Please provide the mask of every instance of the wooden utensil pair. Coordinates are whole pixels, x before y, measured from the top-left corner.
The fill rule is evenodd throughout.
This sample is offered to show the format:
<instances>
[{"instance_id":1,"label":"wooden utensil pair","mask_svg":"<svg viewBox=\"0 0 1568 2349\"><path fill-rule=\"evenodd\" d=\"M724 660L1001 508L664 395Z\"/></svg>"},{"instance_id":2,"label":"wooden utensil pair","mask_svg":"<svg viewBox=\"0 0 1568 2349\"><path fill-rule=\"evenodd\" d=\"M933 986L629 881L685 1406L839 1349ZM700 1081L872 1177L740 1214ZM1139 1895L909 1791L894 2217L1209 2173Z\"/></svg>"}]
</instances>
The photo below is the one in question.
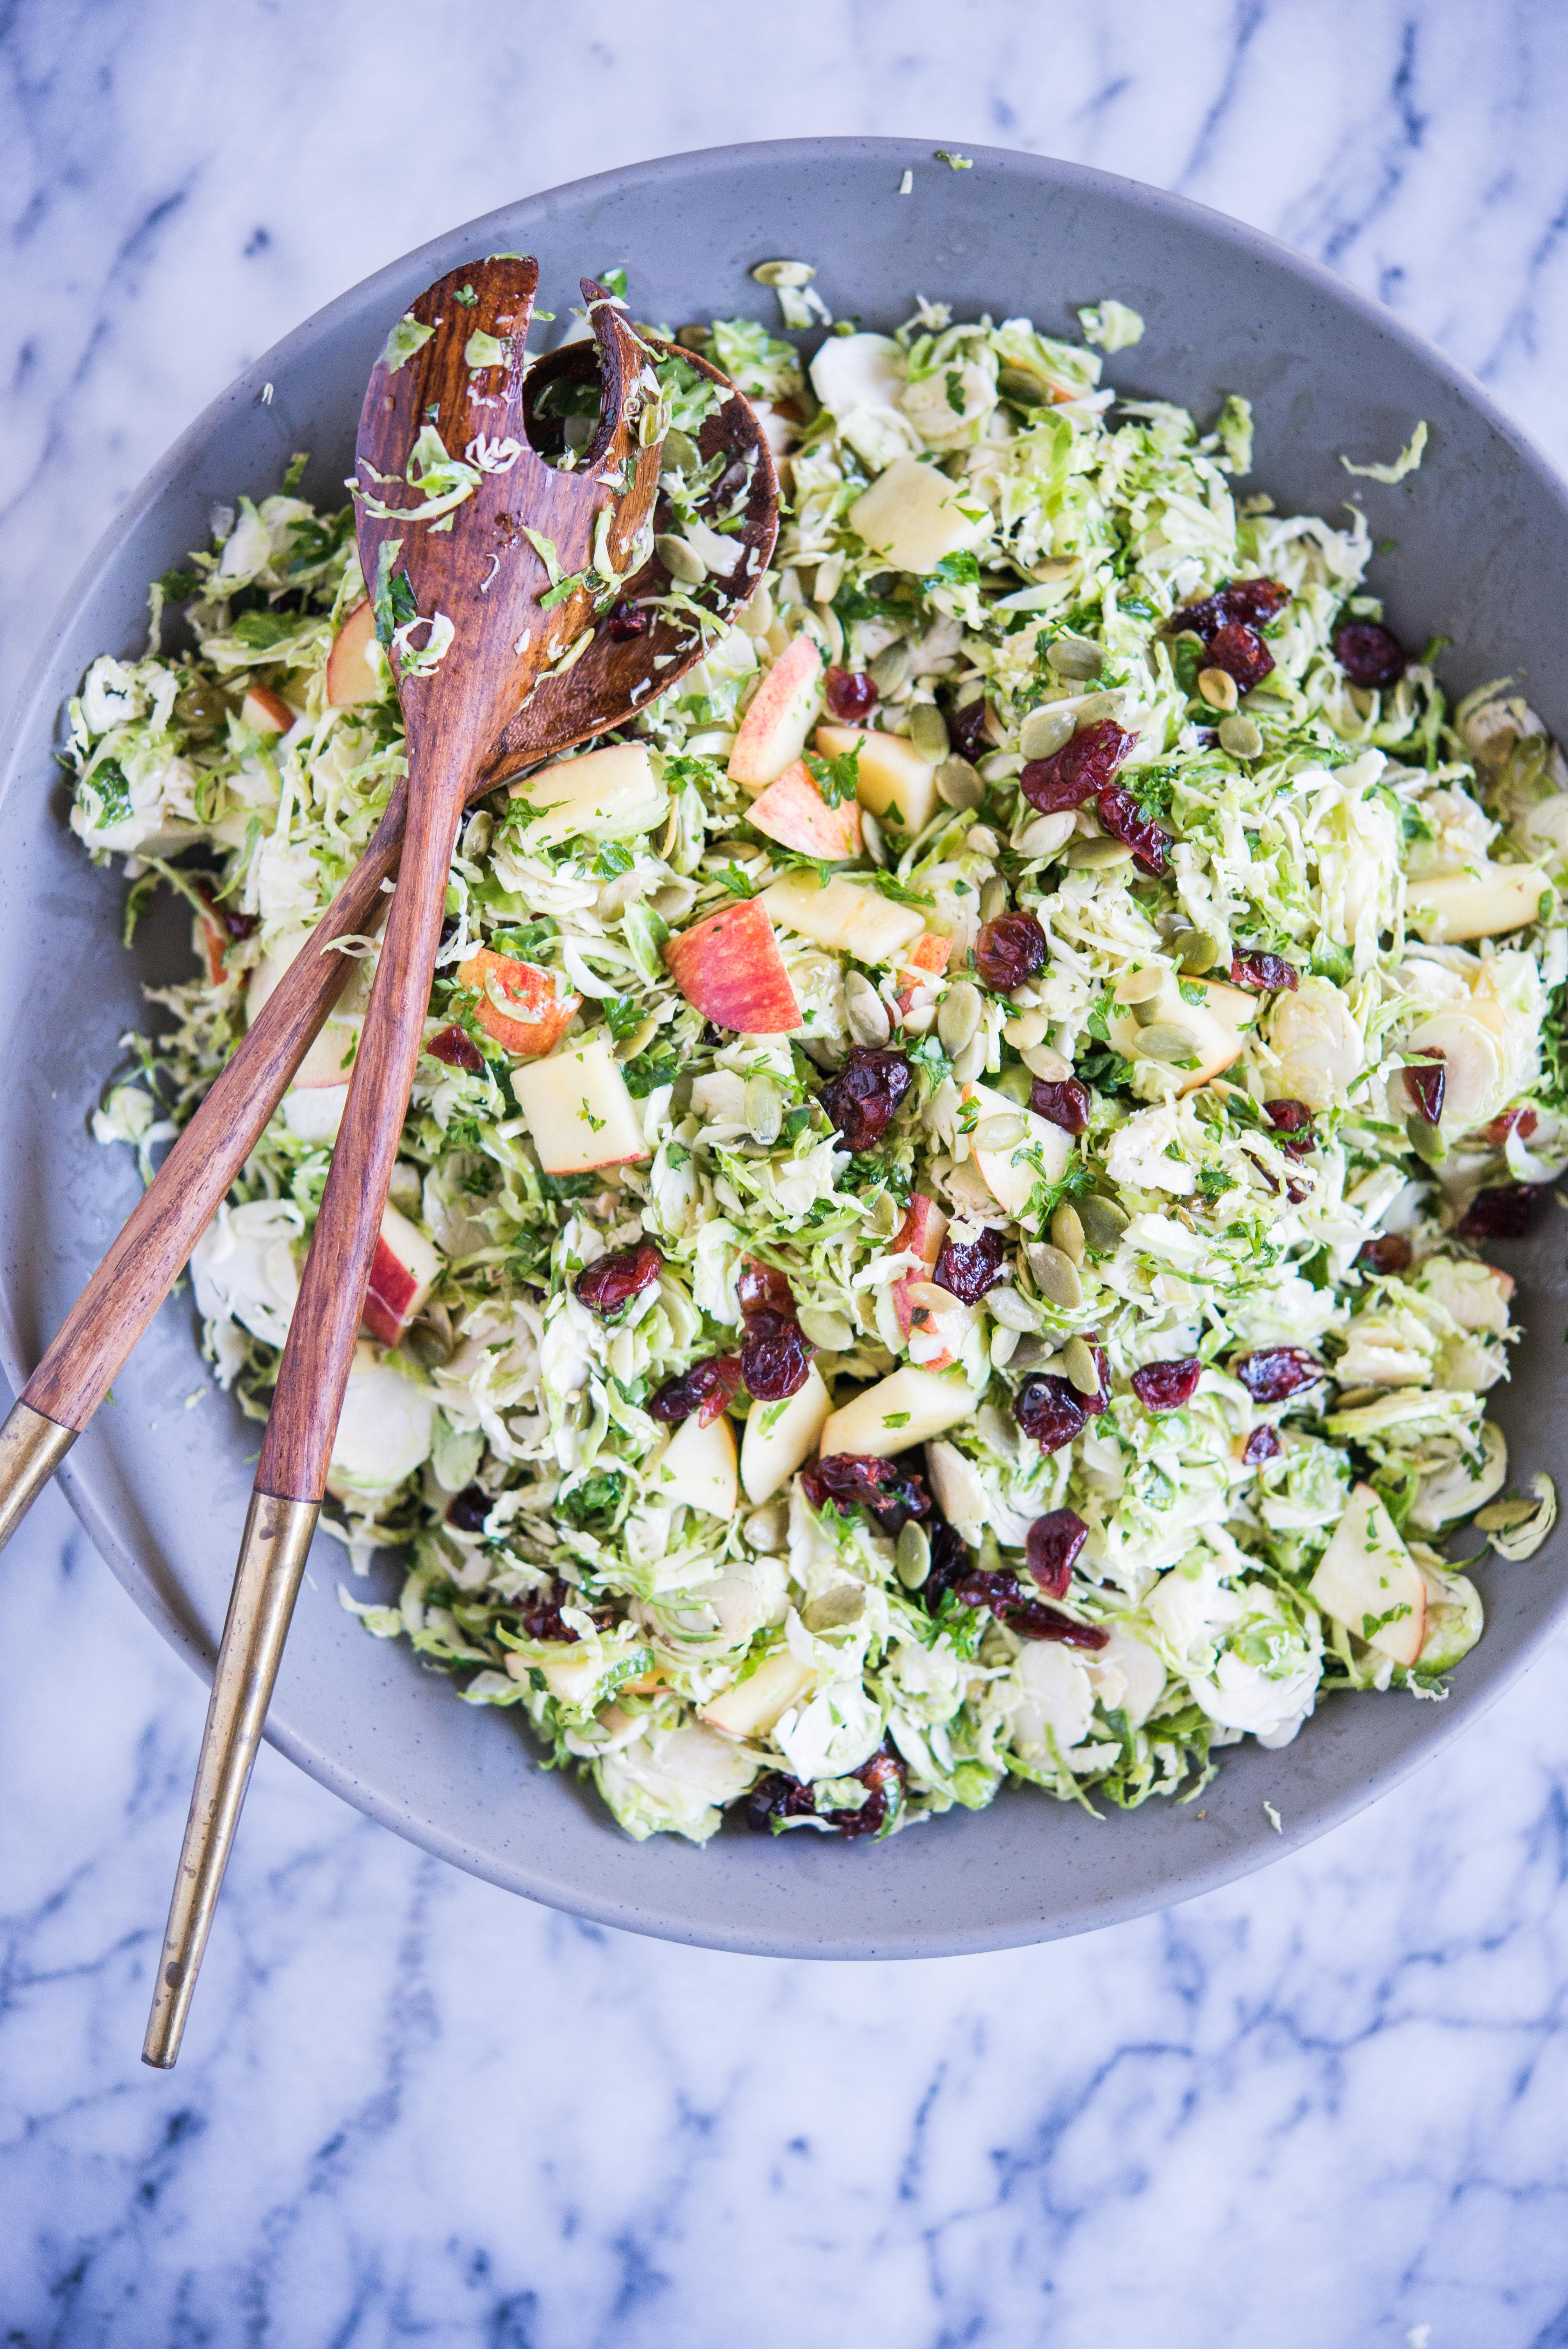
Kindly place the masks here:
<instances>
[{"instance_id":1,"label":"wooden utensil pair","mask_svg":"<svg viewBox=\"0 0 1568 2349\"><path fill-rule=\"evenodd\" d=\"M284 1352L225 1625L143 2055L160 2068L173 2064L320 1506L423 1030L458 826L465 807L508 776L622 723L701 657L704 635L687 610L656 602L671 582L659 559L639 563L654 512L667 408L654 365L669 348L641 337L603 287L583 281L602 387L598 429L571 471L548 464L529 442L543 384L593 380L593 345L573 345L530 367L523 349L538 275L532 260L503 255L448 274L415 303L370 377L356 445L359 556L394 667L407 730L409 770L359 864L254 1020L56 1338L0 1433L0 1545L86 1424L254 1146L347 978L335 939L375 932L389 888L392 903L337 1140ZM777 525L777 483L758 419L711 367L683 351L677 357L728 395L699 435L734 520L735 566L705 593L716 613L746 600L768 562Z\"/></svg>"}]
</instances>

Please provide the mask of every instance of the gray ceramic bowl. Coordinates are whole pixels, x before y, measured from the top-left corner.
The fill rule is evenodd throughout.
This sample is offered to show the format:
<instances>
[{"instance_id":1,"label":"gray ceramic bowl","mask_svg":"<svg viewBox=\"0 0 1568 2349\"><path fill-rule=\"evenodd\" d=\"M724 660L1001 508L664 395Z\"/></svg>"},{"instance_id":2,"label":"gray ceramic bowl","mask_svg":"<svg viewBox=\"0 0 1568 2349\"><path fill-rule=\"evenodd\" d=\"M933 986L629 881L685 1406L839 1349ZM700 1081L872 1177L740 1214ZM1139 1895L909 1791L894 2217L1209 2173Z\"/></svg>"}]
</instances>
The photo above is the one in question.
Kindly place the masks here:
<instances>
[{"instance_id":1,"label":"gray ceramic bowl","mask_svg":"<svg viewBox=\"0 0 1568 2349\"><path fill-rule=\"evenodd\" d=\"M442 238L343 296L279 345L206 411L152 473L90 558L49 633L12 730L0 807L0 1001L28 1010L9 1026L0 1144L8 1373L20 1381L135 1196L126 1154L93 1147L84 1127L121 1031L142 1018L139 984L188 968L179 923L125 954L119 944L120 885L92 870L69 833L52 750L59 710L93 654L141 641L147 581L205 539L211 504L272 489L293 450L314 451L306 491L335 503L367 370L392 318L438 273L498 248L538 254L543 302L564 314L580 273L625 262L636 314L666 322L773 305L747 273L766 257L808 257L828 304L881 327L901 321L917 295L1071 331L1076 305L1112 293L1144 314L1147 337L1109 367L1117 385L1212 412L1231 388L1254 402L1258 481L1284 506L1333 514L1351 487L1338 456L1388 457L1423 416L1432 430L1424 469L1398 490L1362 485L1377 537L1398 541L1376 575L1403 636L1452 636L1445 674L1455 690L1512 671L1559 735L1568 721L1557 644L1568 594L1568 492L1519 431L1442 355L1323 271L1253 232L1150 189L1037 158L982 150L956 173L909 142L839 140L736 148L656 161L532 198ZM282 1751L376 1819L497 1884L610 1924L740 1951L840 1958L938 1954L1032 1942L1162 1906L1264 1863L1350 1815L1448 1740L1521 1672L1564 1605L1563 1532L1532 1564L1483 1569L1489 1628L1441 1706L1398 1698L1329 1701L1288 1750L1235 1749L1201 1806L1160 1803L1099 1822L1025 1790L872 1847L727 1831L703 1852L671 1838L633 1846L586 1792L542 1769L511 1717L466 1707L406 1650L370 1640L335 1601L344 1553L321 1537L297 1611L269 1733ZM220 1396L181 1407L203 1380L188 1291L168 1304L62 1477L73 1505L126 1589L200 1671L208 1673L251 1479L256 1432ZM1524 1284L1526 1336L1500 1410L1519 1471L1563 1467L1564 1286L1556 1236L1501 1254Z\"/></svg>"}]
</instances>

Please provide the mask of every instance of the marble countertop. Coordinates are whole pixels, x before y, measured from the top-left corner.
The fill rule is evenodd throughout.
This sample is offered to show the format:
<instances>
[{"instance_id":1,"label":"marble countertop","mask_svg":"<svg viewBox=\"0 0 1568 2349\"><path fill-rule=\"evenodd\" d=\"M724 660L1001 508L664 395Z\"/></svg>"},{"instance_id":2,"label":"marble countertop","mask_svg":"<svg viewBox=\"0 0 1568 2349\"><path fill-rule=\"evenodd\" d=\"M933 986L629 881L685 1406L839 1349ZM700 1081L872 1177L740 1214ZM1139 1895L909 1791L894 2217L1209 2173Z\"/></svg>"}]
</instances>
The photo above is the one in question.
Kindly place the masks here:
<instances>
[{"instance_id":1,"label":"marble countertop","mask_svg":"<svg viewBox=\"0 0 1568 2349\"><path fill-rule=\"evenodd\" d=\"M768 2349L787 2342L1048 2344L1151 2337L1171 2348L1560 2349L1568 2342L1568 1743L1563 1641L1461 1743L1361 1818L1264 1874L1171 1912L1070 1943L975 1960L867 1968L741 1960L588 1929L444 1869L263 1754L180 2070L153 2076L137 2055L204 1701L50 1494L0 1564L0 2338L19 2344L451 2344L453 2349ZM696 0L640 11L264 0L61 8L19 0L0 17L0 121L10 294L0 318L0 703L85 549L166 442L251 357L332 294L438 230L529 190L629 159L740 137L872 130L1047 150L1159 181L1283 234L1435 336L1568 464L1568 246L1560 123L1568 84L1568 15L1544 0L1465 10L1449 0L1196 0L1043 11L1030 0L813 0L785 21Z\"/></svg>"}]
</instances>

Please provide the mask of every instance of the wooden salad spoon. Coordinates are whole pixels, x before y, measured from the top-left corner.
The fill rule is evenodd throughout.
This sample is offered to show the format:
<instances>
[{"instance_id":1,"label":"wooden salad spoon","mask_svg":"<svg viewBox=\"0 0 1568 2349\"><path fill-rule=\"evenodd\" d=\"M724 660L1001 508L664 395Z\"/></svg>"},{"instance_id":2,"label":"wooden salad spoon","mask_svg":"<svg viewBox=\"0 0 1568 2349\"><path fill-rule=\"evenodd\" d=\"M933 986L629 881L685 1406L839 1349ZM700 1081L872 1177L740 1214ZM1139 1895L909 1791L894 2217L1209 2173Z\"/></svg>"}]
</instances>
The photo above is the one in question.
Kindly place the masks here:
<instances>
[{"instance_id":1,"label":"wooden salad spoon","mask_svg":"<svg viewBox=\"0 0 1568 2349\"><path fill-rule=\"evenodd\" d=\"M359 557L379 612L392 618L391 650L408 742L407 808L398 874L339 1131L274 1391L228 1613L142 2055L160 2069L173 2064L320 1506L385 1204L420 1047L458 825L468 802L515 761L518 709L570 687L598 593L618 597L639 531L626 528L626 497L667 419L646 350L606 293L584 281L591 314L600 320L603 393L599 429L576 471L553 470L526 442L522 351L537 274L531 262L500 257L438 281L407 314L417 348L389 349L371 375L356 448ZM447 437L480 461L459 501L440 450ZM740 601L758 574L739 539L729 585ZM647 637L631 637L633 658L645 671ZM572 733L603 731L602 714Z\"/></svg>"},{"instance_id":2,"label":"wooden salad spoon","mask_svg":"<svg viewBox=\"0 0 1568 2349\"><path fill-rule=\"evenodd\" d=\"M385 886L397 874L407 810L406 786L398 784L368 845L307 942L254 1018L38 1362L0 1431L0 1546L2 1549L94 1413L170 1289L264 1130L351 974L349 962L332 941L372 932L386 904ZM571 670L518 708L503 733L498 756L469 795L480 801L508 778L631 720L652 692L665 693L702 657L703 634L686 616L661 607L671 576L656 553L625 584L620 602L647 624L634 635L610 612L594 616L593 640ZM769 448L750 405L702 357L645 335L658 359L676 358L707 378L726 398L701 425L697 450L705 464L723 455L707 504L716 520L740 498L739 566L727 578L682 588L685 597L720 616L746 599L769 562L777 532L778 490ZM538 402L554 384L586 388L606 375L605 352L618 313L603 303L590 313L595 340L573 342L536 360L522 382L526 423L538 434ZM629 529L648 511L656 485L659 448L641 450L622 512Z\"/></svg>"}]
</instances>

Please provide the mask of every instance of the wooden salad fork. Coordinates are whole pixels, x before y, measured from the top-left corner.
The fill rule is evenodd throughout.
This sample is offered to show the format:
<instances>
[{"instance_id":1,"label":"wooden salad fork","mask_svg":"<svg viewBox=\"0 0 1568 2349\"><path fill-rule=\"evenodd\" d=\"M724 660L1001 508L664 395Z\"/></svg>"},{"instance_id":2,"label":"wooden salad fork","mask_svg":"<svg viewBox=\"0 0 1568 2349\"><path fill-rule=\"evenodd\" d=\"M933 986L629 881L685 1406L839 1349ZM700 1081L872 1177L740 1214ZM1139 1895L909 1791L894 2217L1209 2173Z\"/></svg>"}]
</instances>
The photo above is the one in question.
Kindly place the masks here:
<instances>
[{"instance_id":1,"label":"wooden salad fork","mask_svg":"<svg viewBox=\"0 0 1568 2349\"><path fill-rule=\"evenodd\" d=\"M0 1430L0 1546L2 1549L90 1420L170 1289L260 1138L351 974L351 964L332 941L373 932L386 903L385 886L397 874L407 810L407 787L398 784L369 843L309 940L263 1004L51 1341ZM498 755L469 796L480 800L506 779L629 720L652 689L663 693L702 657L702 636L684 616L657 606L672 583L656 554L626 582L621 601L647 620L641 634L623 635L610 613L596 614L590 645L566 675L547 681L508 721ZM685 593L719 613L744 600L769 559L777 529L777 483L766 440L748 404L707 360L646 337L659 359L676 356L727 395L700 429L699 451L705 461L723 456L717 478L726 508L743 483L738 568L726 583ZM522 389L531 424L542 396L562 382L584 389L606 374L605 344L620 328L616 311L603 304L591 312L595 341L569 344L534 362ZM656 487L659 446L637 450L635 475L621 509L627 529L649 511Z\"/></svg>"},{"instance_id":2,"label":"wooden salad fork","mask_svg":"<svg viewBox=\"0 0 1568 2349\"><path fill-rule=\"evenodd\" d=\"M147 2063L167 2069L175 2059L318 1513L424 1027L458 826L468 802L519 765L519 729L548 695L572 700L571 680L592 647L593 604L635 568L637 539L653 503L665 412L646 347L601 286L583 281L599 336L603 392L599 430L574 471L553 469L528 445L523 402L524 342L537 275L532 261L500 257L444 277L416 303L370 378L356 447L359 559L389 642L407 730L409 775L400 862L347 1098L279 1371L227 1616L143 2052ZM771 546L776 491L758 441L727 601L745 600ZM662 690L674 662L655 677L648 631L624 643L627 669ZM625 709L626 691L562 729L567 740L599 732ZM468 480L446 456L447 444L467 450Z\"/></svg>"}]
</instances>

